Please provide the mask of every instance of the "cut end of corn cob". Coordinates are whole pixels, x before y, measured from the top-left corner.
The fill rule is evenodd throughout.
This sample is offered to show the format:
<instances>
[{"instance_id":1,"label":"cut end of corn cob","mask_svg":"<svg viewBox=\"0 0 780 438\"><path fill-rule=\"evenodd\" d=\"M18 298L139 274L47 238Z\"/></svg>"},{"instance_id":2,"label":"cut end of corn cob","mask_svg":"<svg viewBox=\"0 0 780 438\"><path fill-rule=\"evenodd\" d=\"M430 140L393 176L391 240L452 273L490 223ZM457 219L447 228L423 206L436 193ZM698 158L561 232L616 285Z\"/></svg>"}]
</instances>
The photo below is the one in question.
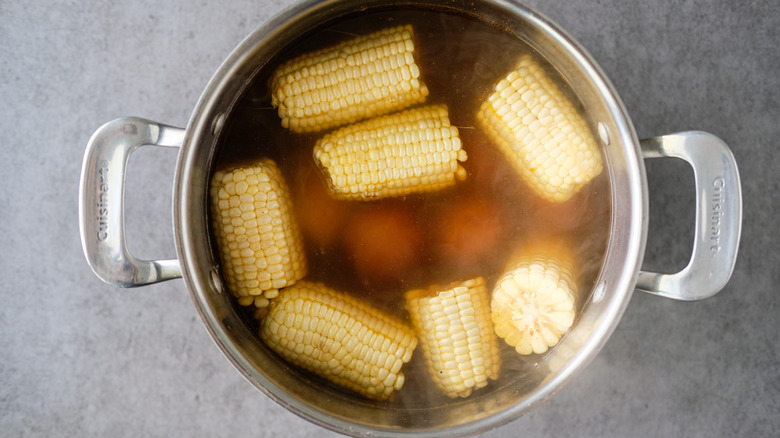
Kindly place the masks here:
<instances>
[{"instance_id":1,"label":"cut end of corn cob","mask_svg":"<svg viewBox=\"0 0 780 438\"><path fill-rule=\"evenodd\" d=\"M554 202L565 202L602 171L602 160L597 143L585 121L574 106L535 60L529 55L524 55L516 68L496 85L495 91L480 108L478 119L484 129L513 165L525 182L544 198Z\"/></svg>"},{"instance_id":2,"label":"cut end of corn cob","mask_svg":"<svg viewBox=\"0 0 780 438\"><path fill-rule=\"evenodd\" d=\"M450 124L447 107L443 105L436 105L402 111L344 127L326 135L317 142L314 148L315 159L328 180L334 198L348 200L369 200L435 191L454 185L459 180L465 179L467 171L459 164L468 158L462 147L457 128Z\"/></svg>"},{"instance_id":3,"label":"cut end of corn cob","mask_svg":"<svg viewBox=\"0 0 780 438\"><path fill-rule=\"evenodd\" d=\"M429 91L420 78L420 70L414 58L413 30L411 24L387 29L349 40L335 46L300 56L284 64L275 71L272 86L272 105L277 107L283 126L297 132L316 132L399 110L424 101Z\"/></svg>"},{"instance_id":4,"label":"cut end of corn cob","mask_svg":"<svg viewBox=\"0 0 780 438\"><path fill-rule=\"evenodd\" d=\"M294 283L306 274L306 261L299 230L293 216L288 189L276 164L271 159L262 159L253 166L214 172L210 192L213 224L221 263L221 271L231 292L242 306L253 305L259 309L267 307L270 301L278 295L280 289Z\"/></svg>"},{"instance_id":5,"label":"cut end of corn cob","mask_svg":"<svg viewBox=\"0 0 780 438\"><path fill-rule=\"evenodd\" d=\"M335 383L371 399L386 400L404 385L402 366L410 360L417 343L413 330L400 321L357 299L318 283L301 281L292 286L284 289L269 307L268 313L261 322L260 336L267 345L290 363L317 374Z\"/></svg>"},{"instance_id":6,"label":"cut end of corn cob","mask_svg":"<svg viewBox=\"0 0 780 438\"><path fill-rule=\"evenodd\" d=\"M543 353L556 344L572 325L575 317L576 286L573 281L571 265L568 258L540 253L520 259L513 267L499 279L492 293L491 312L496 334L505 340L507 344L514 347L518 353L523 355Z\"/></svg>"},{"instance_id":7,"label":"cut end of corn cob","mask_svg":"<svg viewBox=\"0 0 780 438\"><path fill-rule=\"evenodd\" d=\"M429 372L438 387L450 398L467 397L476 389L486 386L489 380L497 380L500 369L500 351L491 319L488 292L483 277L479 277L463 282L455 283L443 288L436 287L406 292L407 307L424 353Z\"/></svg>"}]
</instances>

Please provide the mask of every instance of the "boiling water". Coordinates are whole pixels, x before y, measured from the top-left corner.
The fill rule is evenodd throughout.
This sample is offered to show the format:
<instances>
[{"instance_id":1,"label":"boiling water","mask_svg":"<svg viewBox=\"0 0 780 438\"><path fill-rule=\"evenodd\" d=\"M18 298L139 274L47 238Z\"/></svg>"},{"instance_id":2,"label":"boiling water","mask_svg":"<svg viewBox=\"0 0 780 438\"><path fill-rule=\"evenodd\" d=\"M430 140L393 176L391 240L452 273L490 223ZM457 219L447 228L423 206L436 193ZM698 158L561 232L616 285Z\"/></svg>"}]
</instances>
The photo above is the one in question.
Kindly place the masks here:
<instances>
[{"instance_id":1,"label":"boiling water","mask_svg":"<svg viewBox=\"0 0 780 438\"><path fill-rule=\"evenodd\" d=\"M490 288L506 267L508 255L526 243L547 239L568 245L577 256L578 306L584 305L599 273L606 248L610 218L610 196L606 170L566 203L554 204L543 201L522 184L515 172L478 128L475 115L480 104L492 93L493 85L510 71L521 54L534 51L525 42L488 24L451 13L395 9L347 19L302 38L279 56L278 62L356 36L407 23L414 28L417 61L430 92L426 104L447 104L452 124L457 126L468 160L463 164L469 176L453 187L436 193L367 202L332 200L327 193L326 184L312 159L312 145L322 134L296 134L282 128L279 117L270 102L270 69L261 69L235 105L222 132L215 167L221 169L250 162L265 155L274 159L282 170L292 193L294 207L304 238L309 267L307 278L360 297L406 321L404 294L406 290L482 275ZM409 407L435 406L450 403L429 380L420 347L405 367L406 383L390 403ZM477 398L501 386L538 383L540 355L521 356L501 341L502 349L501 378L471 395ZM559 86L575 100L569 88L548 64L548 73L560 82ZM257 325L250 317L247 323Z\"/></svg>"}]
</instances>

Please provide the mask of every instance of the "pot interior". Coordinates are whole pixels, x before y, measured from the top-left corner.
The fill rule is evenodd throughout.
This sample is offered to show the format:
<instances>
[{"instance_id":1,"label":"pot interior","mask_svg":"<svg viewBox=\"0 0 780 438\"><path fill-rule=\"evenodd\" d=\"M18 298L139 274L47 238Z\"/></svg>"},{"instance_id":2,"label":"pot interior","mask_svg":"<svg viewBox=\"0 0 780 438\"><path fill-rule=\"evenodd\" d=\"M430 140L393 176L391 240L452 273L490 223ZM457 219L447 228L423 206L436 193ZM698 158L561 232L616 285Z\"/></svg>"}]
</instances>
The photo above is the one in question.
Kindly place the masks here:
<instances>
[{"instance_id":1,"label":"pot interior","mask_svg":"<svg viewBox=\"0 0 780 438\"><path fill-rule=\"evenodd\" d=\"M583 368L601 348L616 325L632 293L644 249L646 196L644 186L644 171L632 125L609 82L579 46L546 19L518 4L495 1L399 2L348 0L304 3L286 11L254 32L232 53L211 80L191 118L177 171L174 205L177 244L186 282L207 328L227 357L250 382L282 405L313 422L349 435L467 435L484 431L519 416L550 397ZM285 362L261 342L257 334L257 322L237 305L222 281L209 223L209 179L214 169L262 153L265 138L291 138L281 127L258 121L257 114L273 113L267 81L271 70L284 57L326 44L313 34L324 28L357 32L349 23L396 22L422 15L417 36L427 35L426 26L444 25L490 29L503 38L513 39L546 62L580 107L603 152L604 170L597 190L583 199L603 203L598 228L604 236L596 251L595 264L581 282L576 323L555 347L544 353L521 357L501 341L504 366L500 379L464 398L449 399L437 394L431 385L418 384L426 379L418 367L407 373L405 387L392 402L377 402L349 393ZM508 49L473 40L467 49L446 41L430 52L451 51L441 56L463 58L462 67L449 72L455 89L461 86L463 102L485 97L478 84L468 82L478 74L499 79L512 62ZM278 161L287 159L282 148L272 150ZM574 251L585 255L590 250L579 245ZM337 39L340 32L330 31L327 37ZM460 126L465 135L471 127Z\"/></svg>"}]
</instances>

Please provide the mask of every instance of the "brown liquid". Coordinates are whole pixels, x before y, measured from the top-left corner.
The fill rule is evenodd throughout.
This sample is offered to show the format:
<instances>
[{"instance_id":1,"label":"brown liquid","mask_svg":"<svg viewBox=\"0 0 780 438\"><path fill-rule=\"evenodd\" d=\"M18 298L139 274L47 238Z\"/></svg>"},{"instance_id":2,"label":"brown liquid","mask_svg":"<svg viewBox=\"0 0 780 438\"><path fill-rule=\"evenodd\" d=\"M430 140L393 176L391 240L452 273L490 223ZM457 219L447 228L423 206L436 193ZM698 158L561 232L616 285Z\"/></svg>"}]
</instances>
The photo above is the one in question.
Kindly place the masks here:
<instances>
[{"instance_id":1,"label":"brown liquid","mask_svg":"<svg viewBox=\"0 0 780 438\"><path fill-rule=\"evenodd\" d=\"M408 321L404 308L404 293L410 289L482 275L490 288L506 267L508 256L524 243L548 238L567 243L578 258L578 305L585 303L598 276L606 248L611 211L609 185L605 171L564 204L549 204L525 187L511 167L479 129L475 116L477 108L492 92L493 85L509 72L520 55L533 50L520 39L474 19L443 12L395 9L376 13L367 13L330 26L295 43L278 61L325 47L352 36L370 33L379 29L409 23L414 26L417 61L430 94L425 104L447 104L452 124L458 127L468 158L464 165L468 172L468 179L437 193L367 202L332 200L311 155L314 142L323 134L301 135L282 129L279 117L270 102L269 81L270 71L261 71L236 104L223 131L216 168L226 168L264 156L272 157L282 170L293 194L293 202L304 236L309 266L307 278L364 298L384 310ZM409 406L435 406L452 402L439 394L428 376L419 350L405 367L406 384L392 402ZM538 357L520 355L502 342L502 378L471 395L483 394L500 385L515 384L535 369ZM569 87L559 80L561 88L570 95ZM555 71L549 67L549 74L557 79Z\"/></svg>"}]
</instances>

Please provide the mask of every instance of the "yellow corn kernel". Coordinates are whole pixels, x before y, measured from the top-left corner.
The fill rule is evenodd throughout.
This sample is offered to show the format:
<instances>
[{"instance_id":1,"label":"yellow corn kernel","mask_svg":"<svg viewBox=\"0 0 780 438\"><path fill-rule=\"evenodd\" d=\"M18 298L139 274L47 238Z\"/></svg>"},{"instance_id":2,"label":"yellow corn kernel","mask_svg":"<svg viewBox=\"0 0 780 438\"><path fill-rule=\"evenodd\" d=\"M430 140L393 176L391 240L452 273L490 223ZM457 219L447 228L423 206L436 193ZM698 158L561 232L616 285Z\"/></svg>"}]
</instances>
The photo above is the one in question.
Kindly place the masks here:
<instances>
[{"instance_id":1,"label":"yellow corn kernel","mask_svg":"<svg viewBox=\"0 0 780 438\"><path fill-rule=\"evenodd\" d=\"M270 300L277 296L279 289L294 283L305 275L307 267L301 235L294 217L288 188L276 164L271 159L261 159L252 166L214 172L210 190L212 219L221 265L221 271L229 289L242 306L253 305L260 309L268 306Z\"/></svg>"},{"instance_id":2,"label":"yellow corn kernel","mask_svg":"<svg viewBox=\"0 0 780 438\"><path fill-rule=\"evenodd\" d=\"M554 202L565 202L602 171L602 160L597 143L585 121L571 102L561 91L536 61L529 55L524 55L515 69L496 85L495 91L481 107L477 117L481 126L513 165L524 181L542 197Z\"/></svg>"},{"instance_id":3,"label":"yellow corn kernel","mask_svg":"<svg viewBox=\"0 0 780 438\"><path fill-rule=\"evenodd\" d=\"M371 399L385 400L402 387L404 380L402 366L410 360L417 343L413 330L400 321L355 298L317 283L301 281L292 286L284 289L270 305L268 313L261 321L260 336L267 345L290 363L315 373L335 383Z\"/></svg>"},{"instance_id":4,"label":"yellow corn kernel","mask_svg":"<svg viewBox=\"0 0 780 438\"><path fill-rule=\"evenodd\" d=\"M352 200L368 200L434 191L453 185L466 177L466 170L459 164L468 158L462 147L457 128L450 124L447 107L442 104L412 109L371 119L341 128L324 136L314 146L314 157L327 178L332 195L337 199Z\"/></svg>"},{"instance_id":5,"label":"yellow corn kernel","mask_svg":"<svg viewBox=\"0 0 780 438\"><path fill-rule=\"evenodd\" d=\"M556 344L572 325L576 315L575 307L577 291L573 278L573 266L572 259L567 251L557 248L531 250L516 260L511 267L497 282L492 293L491 312L496 334L502 338L520 354L543 353Z\"/></svg>"},{"instance_id":6,"label":"yellow corn kernel","mask_svg":"<svg viewBox=\"0 0 780 438\"><path fill-rule=\"evenodd\" d=\"M385 29L368 35L358 37L319 51L303 55L285 63L275 71L272 83L272 105L277 108L283 126L297 132L316 132L399 110L424 101L429 91L420 78L420 70L414 58L413 28L409 25Z\"/></svg>"},{"instance_id":7,"label":"yellow corn kernel","mask_svg":"<svg viewBox=\"0 0 780 438\"><path fill-rule=\"evenodd\" d=\"M438 387L450 398L469 396L474 389L482 388L488 384L488 379L494 380L498 379L500 368L500 353L497 338L492 325L488 293L484 278L478 277L467 281L452 284L444 288L435 287L406 292L407 307L424 353L429 372Z\"/></svg>"}]
</instances>

